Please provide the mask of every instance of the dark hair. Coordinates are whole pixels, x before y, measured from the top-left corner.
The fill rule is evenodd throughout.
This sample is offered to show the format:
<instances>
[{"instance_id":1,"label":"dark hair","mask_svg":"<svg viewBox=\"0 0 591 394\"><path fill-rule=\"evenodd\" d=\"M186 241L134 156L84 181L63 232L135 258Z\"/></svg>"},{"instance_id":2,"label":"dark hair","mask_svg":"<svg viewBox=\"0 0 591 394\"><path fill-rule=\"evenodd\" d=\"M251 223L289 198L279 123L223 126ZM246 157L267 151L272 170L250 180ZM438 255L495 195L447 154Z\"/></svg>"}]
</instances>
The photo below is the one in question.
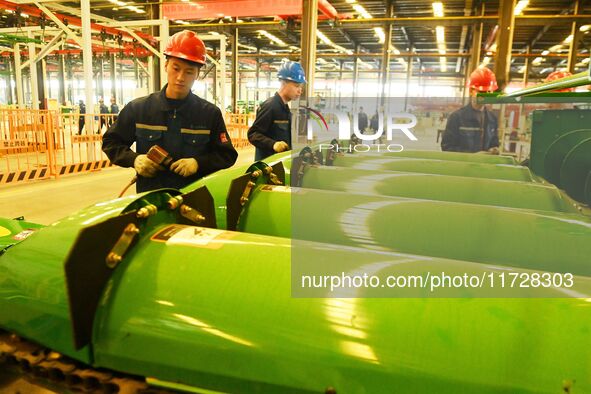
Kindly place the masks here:
<instances>
[{"instance_id":1,"label":"dark hair","mask_svg":"<svg viewBox=\"0 0 591 394\"><path fill-rule=\"evenodd\" d=\"M203 65L203 64L191 61L177 57L171 56L166 55L166 61L167 61L171 58L173 58L184 62L192 66L196 67L200 70Z\"/></svg>"}]
</instances>

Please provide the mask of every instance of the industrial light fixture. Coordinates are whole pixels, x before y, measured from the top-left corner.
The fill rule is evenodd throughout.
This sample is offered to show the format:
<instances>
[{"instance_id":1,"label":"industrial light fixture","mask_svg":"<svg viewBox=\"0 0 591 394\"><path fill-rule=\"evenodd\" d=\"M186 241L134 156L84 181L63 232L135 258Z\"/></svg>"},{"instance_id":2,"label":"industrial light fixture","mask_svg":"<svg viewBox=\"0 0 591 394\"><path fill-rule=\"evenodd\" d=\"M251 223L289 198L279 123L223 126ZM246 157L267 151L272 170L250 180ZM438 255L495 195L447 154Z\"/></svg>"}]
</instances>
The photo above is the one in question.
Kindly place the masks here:
<instances>
[{"instance_id":1,"label":"industrial light fixture","mask_svg":"<svg viewBox=\"0 0 591 394\"><path fill-rule=\"evenodd\" d=\"M540 57L537 57L532 61L532 65L538 66L539 65L544 61L544 58Z\"/></svg>"},{"instance_id":2,"label":"industrial light fixture","mask_svg":"<svg viewBox=\"0 0 591 394\"><path fill-rule=\"evenodd\" d=\"M379 43L385 43L385 33L383 28L379 27L374 27L374 31L379 40Z\"/></svg>"},{"instance_id":3,"label":"industrial light fixture","mask_svg":"<svg viewBox=\"0 0 591 394\"><path fill-rule=\"evenodd\" d=\"M443 3L441 2L433 2L432 4L434 16L437 17L442 17L444 16Z\"/></svg>"},{"instance_id":4,"label":"industrial light fixture","mask_svg":"<svg viewBox=\"0 0 591 394\"><path fill-rule=\"evenodd\" d=\"M436 40L439 54L443 55L446 53L445 32L445 28L442 26L436 26ZM434 16L440 18L444 17L444 10L442 2L433 2L432 4L433 12ZM444 56L439 58L440 68L441 72L447 72L447 60Z\"/></svg>"},{"instance_id":5,"label":"industrial light fixture","mask_svg":"<svg viewBox=\"0 0 591 394\"><path fill-rule=\"evenodd\" d=\"M582 32L586 32L590 30L591 29L591 25L583 25L578 29Z\"/></svg>"},{"instance_id":6,"label":"industrial light fixture","mask_svg":"<svg viewBox=\"0 0 591 394\"><path fill-rule=\"evenodd\" d=\"M338 51L349 54L353 54L353 51L352 51L332 42L326 35L319 30L317 30L316 33L317 37L325 44L337 50Z\"/></svg>"},{"instance_id":7,"label":"industrial light fixture","mask_svg":"<svg viewBox=\"0 0 591 394\"><path fill-rule=\"evenodd\" d=\"M563 42L564 43L566 44L570 44L573 40L573 35L571 34L568 36L567 36Z\"/></svg>"},{"instance_id":8,"label":"industrial light fixture","mask_svg":"<svg viewBox=\"0 0 591 394\"><path fill-rule=\"evenodd\" d=\"M550 52L549 50L545 50L541 52L542 56L545 56L549 54Z\"/></svg>"},{"instance_id":9,"label":"industrial light fixture","mask_svg":"<svg viewBox=\"0 0 591 394\"><path fill-rule=\"evenodd\" d=\"M353 9L360 14L363 18L367 19L371 19L372 17L372 15L368 13L362 5L355 3L352 6Z\"/></svg>"},{"instance_id":10,"label":"industrial light fixture","mask_svg":"<svg viewBox=\"0 0 591 394\"><path fill-rule=\"evenodd\" d=\"M270 33L264 30L258 30L257 32L263 36L264 36L270 40L272 42L280 46L286 47L289 45L288 44L284 42L284 41Z\"/></svg>"},{"instance_id":11,"label":"industrial light fixture","mask_svg":"<svg viewBox=\"0 0 591 394\"><path fill-rule=\"evenodd\" d=\"M514 9L514 15L521 15L521 14L526 7L528 6L529 2L529 0L520 0L517 4Z\"/></svg>"}]
</instances>

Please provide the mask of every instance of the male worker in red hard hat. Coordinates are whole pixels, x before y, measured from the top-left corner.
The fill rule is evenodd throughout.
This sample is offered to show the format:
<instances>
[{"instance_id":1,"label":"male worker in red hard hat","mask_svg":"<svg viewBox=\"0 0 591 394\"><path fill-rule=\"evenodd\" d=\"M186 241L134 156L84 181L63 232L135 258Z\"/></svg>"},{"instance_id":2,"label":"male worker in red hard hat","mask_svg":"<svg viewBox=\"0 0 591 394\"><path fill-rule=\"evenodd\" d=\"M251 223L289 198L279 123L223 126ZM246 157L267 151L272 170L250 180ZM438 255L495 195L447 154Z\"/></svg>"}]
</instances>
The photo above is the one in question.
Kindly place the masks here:
<instances>
[{"instance_id":1,"label":"male worker in red hard hat","mask_svg":"<svg viewBox=\"0 0 591 394\"><path fill-rule=\"evenodd\" d=\"M545 82L549 82L567 77L572 76L572 73L571 73L567 71L561 71L557 70L552 72L548 75L544 81ZM574 92L575 88L573 87L571 88L555 89L554 92Z\"/></svg>"},{"instance_id":2,"label":"male worker in red hard hat","mask_svg":"<svg viewBox=\"0 0 591 394\"><path fill-rule=\"evenodd\" d=\"M480 92L492 92L498 89L495 75L491 70L485 67L478 67L470 76L469 86L471 99L469 104L450 114L447 122L445 131L442 138L441 147L443 151L470 152L486 152L492 154L499 154L498 123L497 117L485 105L476 103L476 95Z\"/></svg>"},{"instance_id":3,"label":"male worker in red hard hat","mask_svg":"<svg viewBox=\"0 0 591 394\"><path fill-rule=\"evenodd\" d=\"M181 188L208 174L231 166L236 162L237 154L228 135L223 117L219 108L192 93L191 89L199 74L200 69L206 62L206 49L204 43L194 32L186 30L173 35L164 52L166 56L165 69L167 74L168 82L161 91L133 100L121 110L116 121L105 134L103 140L103 150L114 164L124 167L134 167L138 175L136 190L140 192L162 188ZM167 151L172 160L168 171L145 155L155 144ZM135 141L136 151L132 151L130 147Z\"/></svg>"},{"instance_id":4,"label":"male worker in red hard hat","mask_svg":"<svg viewBox=\"0 0 591 394\"><path fill-rule=\"evenodd\" d=\"M288 103L301 95L302 91L302 85L306 82L304 70L299 62L287 61L282 64L278 72L277 76L281 83L279 91L272 97L266 100L258 109L255 121L248 131L248 140L256 147L255 160L261 160L276 153L286 151L291 149L291 114Z\"/></svg>"}]
</instances>

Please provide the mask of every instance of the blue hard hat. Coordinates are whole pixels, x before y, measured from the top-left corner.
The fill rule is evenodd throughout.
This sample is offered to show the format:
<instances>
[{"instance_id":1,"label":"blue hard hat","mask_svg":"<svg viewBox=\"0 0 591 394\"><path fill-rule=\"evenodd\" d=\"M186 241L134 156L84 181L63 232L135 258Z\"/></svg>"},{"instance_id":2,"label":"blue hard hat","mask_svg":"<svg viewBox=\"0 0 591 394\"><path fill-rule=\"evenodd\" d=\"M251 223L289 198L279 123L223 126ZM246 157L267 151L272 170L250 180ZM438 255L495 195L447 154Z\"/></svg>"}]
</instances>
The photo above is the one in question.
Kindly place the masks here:
<instances>
[{"instance_id":1,"label":"blue hard hat","mask_svg":"<svg viewBox=\"0 0 591 394\"><path fill-rule=\"evenodd\" d=\"M300 63L291 61L285 61L281 66L279 70L277 75L279 80L280 79L292 81L296 83L306 83L305 74L303 69Z\"/></svg>"}]
</instances>

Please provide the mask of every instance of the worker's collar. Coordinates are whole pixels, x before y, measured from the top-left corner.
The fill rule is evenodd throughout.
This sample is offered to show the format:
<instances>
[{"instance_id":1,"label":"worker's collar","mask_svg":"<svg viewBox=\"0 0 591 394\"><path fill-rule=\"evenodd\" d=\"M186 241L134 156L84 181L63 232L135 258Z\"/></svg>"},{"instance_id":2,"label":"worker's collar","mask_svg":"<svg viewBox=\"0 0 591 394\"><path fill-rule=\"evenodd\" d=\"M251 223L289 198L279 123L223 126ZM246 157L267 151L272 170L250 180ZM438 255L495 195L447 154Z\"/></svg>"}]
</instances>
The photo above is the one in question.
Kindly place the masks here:
<instances>
[{"instance_id":1,"label":"worker's collar","mask_svg":"<svg viewBox=\"0 0 591 394\"><path fill-rule=\"evenodd\" d=\"M166 95L167 83L157 95L158 100L158 104L161 111L171 111L175 109L179 110L191 104L196 96L190 91L188 95L183 99L178 100L176 99L168 99ZM181 102L180 106L175 106L173 103L176 102ZM171 102L168 100L174 100Z\"/></svg>"},{"instance_id":2,"label":"worker's collar","mask_svg":"<svg viewBox=\"0 0 591 394\"><path fill-rule=\"evenodd\" d=\"M289 109L288 103L284 102L279 92L276 92L275 95L275 97L281 105L285 107L288 111Z\"/></svg>"}]
</instances>

